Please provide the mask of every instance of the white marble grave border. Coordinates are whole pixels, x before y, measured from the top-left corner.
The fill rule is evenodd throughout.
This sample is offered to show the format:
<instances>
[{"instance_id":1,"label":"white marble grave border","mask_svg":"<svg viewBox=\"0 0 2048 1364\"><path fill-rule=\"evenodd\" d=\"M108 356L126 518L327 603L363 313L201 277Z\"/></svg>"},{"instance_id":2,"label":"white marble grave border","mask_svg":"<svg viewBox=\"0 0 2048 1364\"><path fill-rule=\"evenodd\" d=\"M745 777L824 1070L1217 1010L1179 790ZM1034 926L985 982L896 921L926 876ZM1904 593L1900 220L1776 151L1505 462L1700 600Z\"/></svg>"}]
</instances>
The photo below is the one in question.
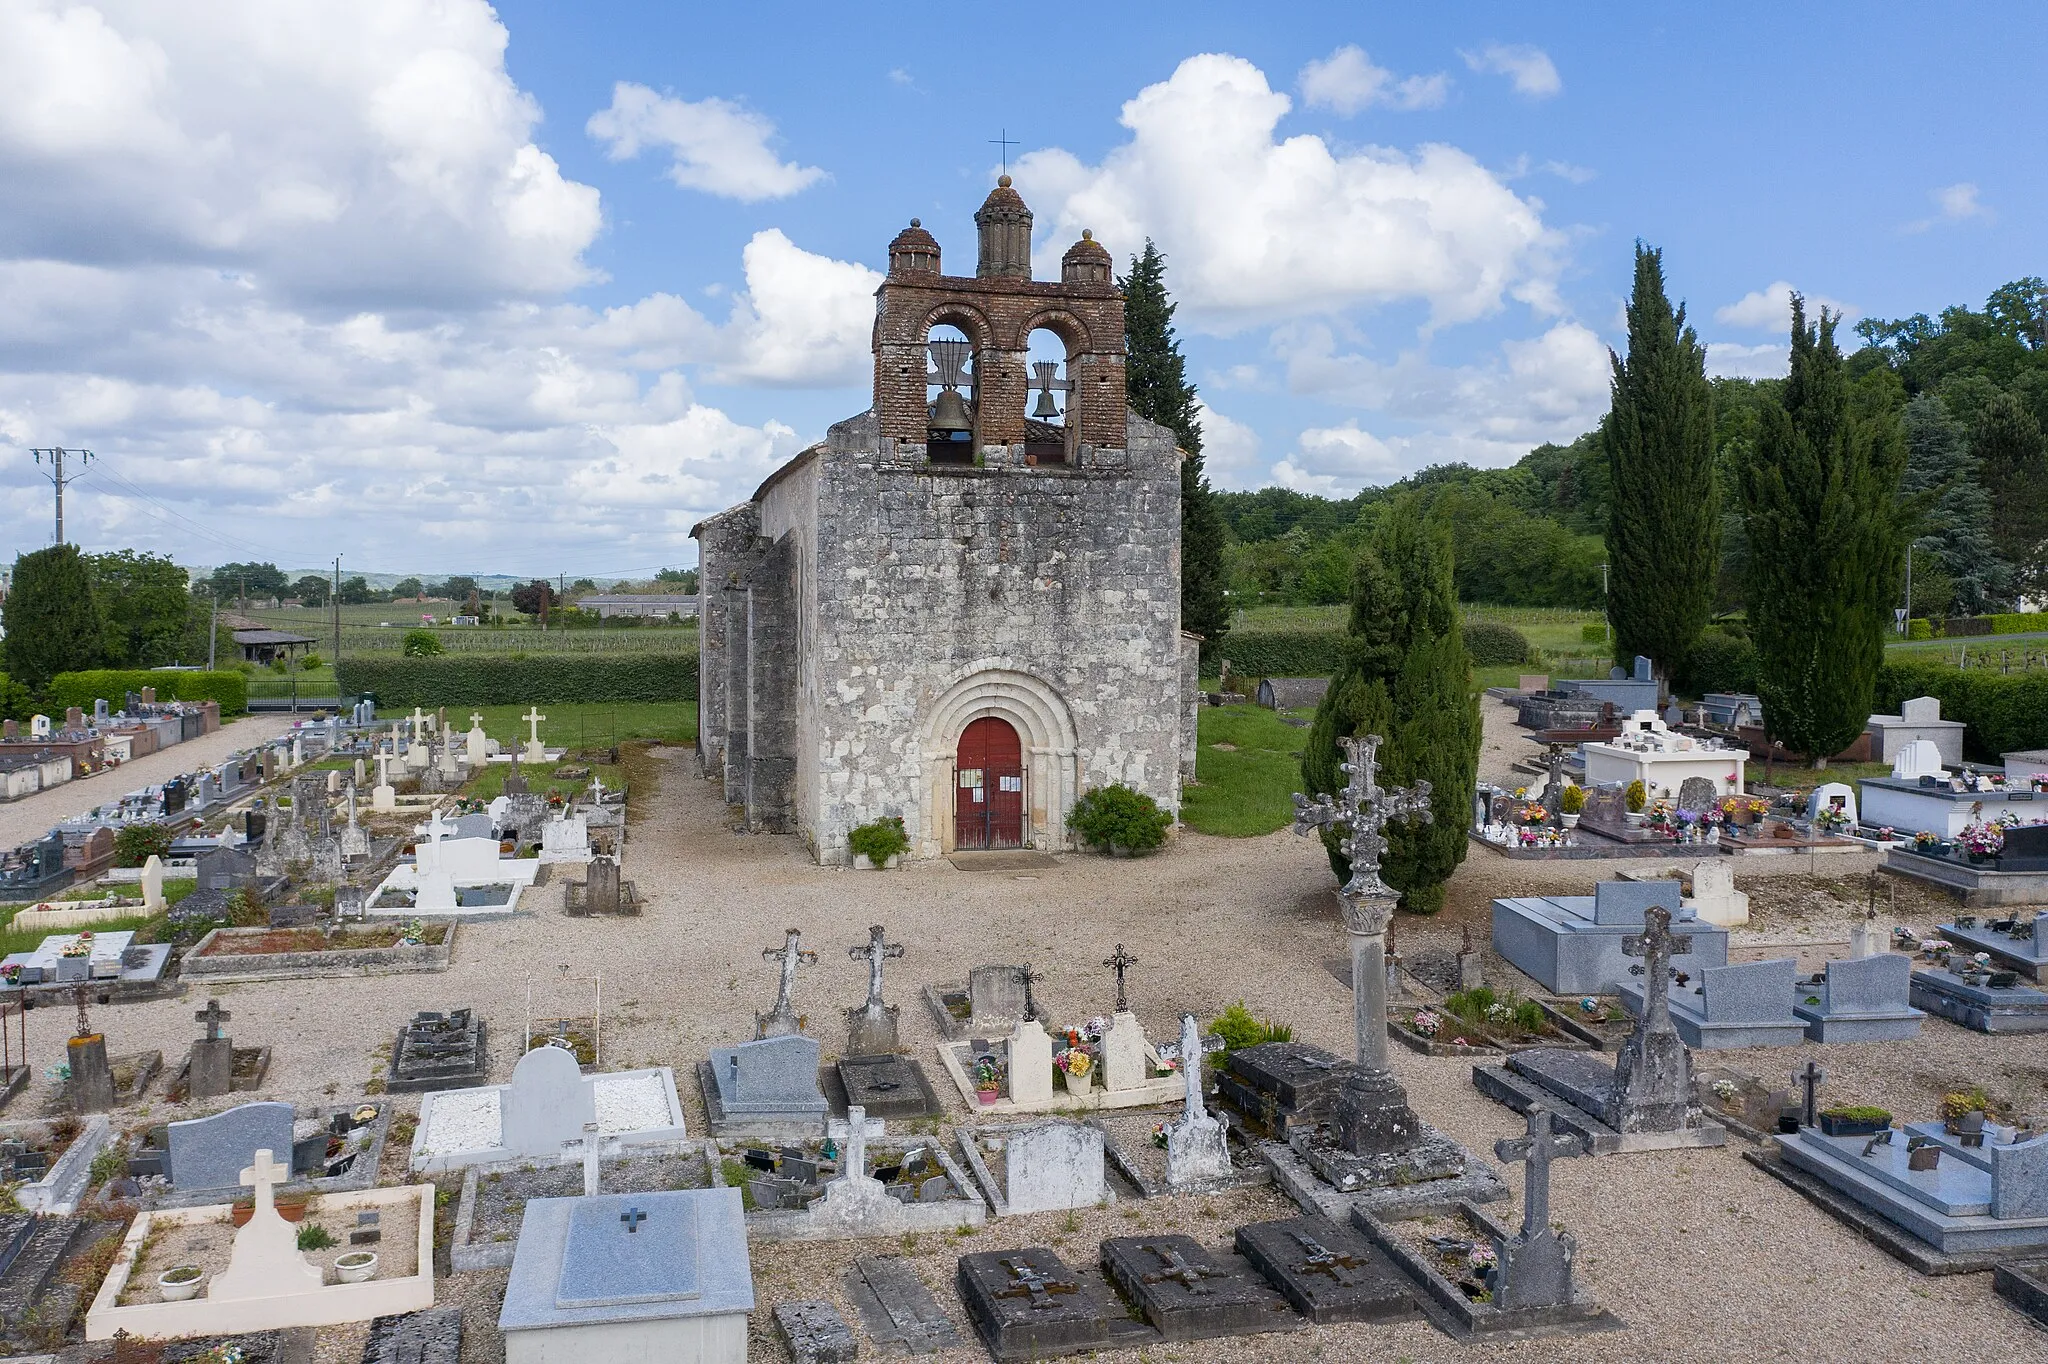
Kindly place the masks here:
<instances>
[{"instance_id":1,"label":"white marble grave border","mask_svg":"<svg viewBox=\"0 0 2048 1364\"><path fill-rule=\"evenodd\" d=\"M372 1279L362 1283L325 1285L317 1289L269 1297L216 1302L204 1293L188 1301L139 1303L117 1306L152 1228L230 1221L232 1203L147 1211L138 1215L125 1236L114 1264L86 1316L86 1340L111 1340L117 1331L148 1338L230 1335L269 1330L336 1325L421 1310L434 1305L433 1251L435 1185L420 1184L316 1196L308 1201L308 1214L344 1212L416 1203L418 1215L416 1272L410 1276Z\"/></svg>"},{"instance_id":2,"label":"white marble grave border","mask_svg":"<svg viewBox=\"0 0 2048 1364\"><path fill-rule=\"evenodd\" d=\"M75 1213L87 1190L92 1162L113 1137L109 1118L102 1113L88 1117L71 1144L41 1179L14 1189L15 1198L22 1210L33 1213L68 1216Z\"/></svg>"},{"instance_id":3,"label":"white marble grave border","mask_svg":"<svg viewBox=\"0 0 2048 1364\"><path fill-rule=\"evenodd\" d=\"M1005 1096L987 1104L981 1103L969 1072L973 1053L971 1041L936 1043L939 1059L972 1113L984 1118L1029 1113L1060 1113L1177 1104L1183 1102L1187 1085L1178 1070L1158 1077L1138 1086L1120 1090L1108 1090L1099 1080L1083 1095L1055 1087L1047 1100L1022 1105ZM1150 1041L1145 1042L1146 1061L1153 1070L1164 1070L1164 1065Z\"/></svg>"},{"instance_id":4,"label":"white marble grave border","mask_svg":"<svg viewBox=\"0 0 2048 1364\"><path fill-rule=\"evenodd\" d=\"M479 1165L518 1165L544 1159L496 1145L464 1151L432 1152L425 1147L435 1106L467 1096L490 1094L498 1097L501 1135L503 1130L503 1094L511 1089L509 1084L434 1091L422 1095L417 1126L410 1150L409 1169L418 1174L440 1174ZM590 1084L657 1074L669 1117L667 1125L623 1131L601 1132L606 1150L627 1150L636 1155L643 1148L657 1148L688 1141L684 1113L675 1087L672 1067L659 1067L595 1073L584 1077Z\"/></svg>"}]
</instances>

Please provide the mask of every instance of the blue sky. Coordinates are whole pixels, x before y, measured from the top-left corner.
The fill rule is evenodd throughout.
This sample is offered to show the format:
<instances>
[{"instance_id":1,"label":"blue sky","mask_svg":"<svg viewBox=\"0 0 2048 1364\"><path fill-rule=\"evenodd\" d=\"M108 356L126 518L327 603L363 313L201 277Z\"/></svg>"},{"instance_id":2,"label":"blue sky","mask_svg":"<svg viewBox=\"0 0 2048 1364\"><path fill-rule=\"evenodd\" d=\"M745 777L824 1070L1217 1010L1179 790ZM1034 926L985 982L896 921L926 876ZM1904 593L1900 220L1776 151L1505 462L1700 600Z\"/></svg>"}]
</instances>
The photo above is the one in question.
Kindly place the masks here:
<instances>
[{"instance_id":1,"label":"blue sky","mask_svg":"<svg viewBox=\"0 0 2048 1364\"><path fill-rule=\"evenodd\" d=\"M71 495L71 535L91 548L146 547L195 564L259 557L303 568L344 553L344 569L637 575L693 558L685 533L838 418L864 408L869 297L890 236L915 214L939 237L953 271L972 266L972 212L990 185L1006 129L1018 188L1036 211L1042 269L1086 226L1122 260L1151 234L1167 251L1217 484L1346 493L1446 459L1498 465L1598 420L1634 238L1658 244L1721 373L1780 372L1787 287L1869 317L1935 310L2038 272L2047 151L2020 110L2048 53L2037 7L1731 5L1641 19L1646 6L1180 6L1164 21L1155 7L963 11L916 26L894 8L602 4L84 4L16 0L0 7L0 177L11 209L0 230L0 514L15 552L49 542L49 495L27 447L87 444L102 457Z\"/></svg>"}]
</instances>

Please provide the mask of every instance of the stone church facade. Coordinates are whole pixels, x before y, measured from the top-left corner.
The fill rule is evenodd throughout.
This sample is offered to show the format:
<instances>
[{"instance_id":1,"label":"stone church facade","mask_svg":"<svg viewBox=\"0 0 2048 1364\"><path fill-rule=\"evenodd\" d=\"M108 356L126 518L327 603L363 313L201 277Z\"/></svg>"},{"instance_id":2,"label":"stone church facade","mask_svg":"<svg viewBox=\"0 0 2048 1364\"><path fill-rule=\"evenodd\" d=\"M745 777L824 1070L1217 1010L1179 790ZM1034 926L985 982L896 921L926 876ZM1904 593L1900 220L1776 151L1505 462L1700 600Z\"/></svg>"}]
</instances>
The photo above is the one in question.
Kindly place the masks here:
<instances>
[{"instance_id":1,"label":"stone church facade","mask_svg":"<svg viewBox=\"0 0 2048 1364\"><path fill-rule=\"evenodd\" d=\"M915 221L890 244L890 270L876 297L874 404L772 473L751 499L693 527L700 550L700 757L752 829L802 833L821 862L844 861L850 829L881 817L901 817L916 857L982 847L1069 848L1066 814L1084 790L1122 781L1178 812L1183 776L1192 773L1198 640L1180 632L1180 456L1170 431L1130 413L1125 404L1123 307L1106 250L1086 235L1064 254L1059 282L1031 279L1031 213L1005 176L976 215L980 247L974 277L942 274L939 244ZM1064 345L1065 365L1027 364L1031 333L1049 331Z\"/></svg>"}]
</instances>

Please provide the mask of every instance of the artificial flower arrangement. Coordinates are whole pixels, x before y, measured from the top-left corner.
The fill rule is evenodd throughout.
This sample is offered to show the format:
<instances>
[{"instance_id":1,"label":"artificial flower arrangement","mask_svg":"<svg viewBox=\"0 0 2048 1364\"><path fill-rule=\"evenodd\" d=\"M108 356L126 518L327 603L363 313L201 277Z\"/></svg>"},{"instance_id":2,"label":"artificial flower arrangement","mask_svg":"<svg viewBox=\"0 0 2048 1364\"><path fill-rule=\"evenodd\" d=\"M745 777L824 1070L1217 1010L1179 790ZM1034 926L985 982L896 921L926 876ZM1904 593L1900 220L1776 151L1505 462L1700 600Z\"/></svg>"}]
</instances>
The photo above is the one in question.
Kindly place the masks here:
<instances>
[{"instance_id":1,"label":"artificial flower arrangement","mask_svg":"<svg viewBox=\"0 0 2048 1364\"><path fill-rule=\"evenodd\" d=\"M1521 807L1517 812L1517 817L1521 823L1528 825L1540 824L1548 817L1548 811L1541 804L1531 803Z\"/></svg>"},{"instance_id":2,"label":"artificial flower arrangement","mask_svg":"<svg viewBox=\"0 0 2048 1364\"><path fill-rule=\"evenodd\" d=\"M1932 852L1940 848L1945 841L1940 835L1930 831L1921 830L1916 832L1913 836L1913 845L1915 850L1923 852Z\"/></svg>"},{"instance_id":3,"label":"artificial flower arrangement","mask_svg":"<svg viewBox=\"0 0 2048 1364\"><path fill-rule=\"evenodd\" d=\"M94 935L90 932L82 932L70 943L62 949L60 955L65 958L83 958L91 956Z\"/></svg>"},{"instance_id":4,"label":"artificial flower arrangement","mask_svg":"<svg viewBox=\"0 0 2048 1364\"><path fill-rule=\"evenodd\" d=\"M1845 809L1833 806L1827 806L1818 811L1814 817L1814 823L1825 832L1837 832L1847 828L1851 822Z\"/></svg>"},{"instance_id":5,"label":"artificial flower arrangement","mask_svg":"<svg viewBox=\"0 0 2048 1364\"><path fill-rule=\"evenodd\" d=\"M2004 839L2004 830L1996 824L1974 823L1965 828L1956 841L1970 855L1978 857L1995 856L2002 850Z\"/></svg>"},{"instance_id":6,"label":"artificial flower arrangement","mask_svg":"<svg viewBox=\"0 0 2048 1364\"><path fill-rule=\"evenodd\" d=\"M1166 1126L1163 1122L1155 1125L1152 1131L1151 1138L1154 1146L1164 1150L1168 1145Z\"/></svg>"},{"instance_id":7,"label":"artificial flower arrangement","mask_svg":"<svg viewBox=\"0 0 2048 1364\"><path fill-rule=\"evenodd\" d=\"M1749 795L1738 794L1725 797L1720 803L1719 808L1724 815L1732 817L1746 814L1753 819L1764 817L1768 812L1768 803L1761 798Z\"/></svg>"},{"instance_id":8,"label":"artificial flower arrangement","mask_svg":"<svg viewBox=\"0 0 2048 1364\"><path fill-rule=\"evenodd\" d=\"M1053 1059L1056 1067L1070 1076L1077 1079L1085 1078L1091 1074L1095 1060L1085 1047L1076 1046L1063 1049L1056 1053Z\"/></svg>"},{"instance_id":9,"label":"artificial flower arrangement","mask_svg":"<svg viewBox=\"0 0 2048 1364\"><path fill-rule=\"evenodd\" d=\"M1433 1038L1440 1032L1443 1025L1442 1015L1432 1010L1424 1009L1415 1011L1410 1021L1411 1029L1419 1035L1428 1038Z\"/></svg>"}]
</instances>

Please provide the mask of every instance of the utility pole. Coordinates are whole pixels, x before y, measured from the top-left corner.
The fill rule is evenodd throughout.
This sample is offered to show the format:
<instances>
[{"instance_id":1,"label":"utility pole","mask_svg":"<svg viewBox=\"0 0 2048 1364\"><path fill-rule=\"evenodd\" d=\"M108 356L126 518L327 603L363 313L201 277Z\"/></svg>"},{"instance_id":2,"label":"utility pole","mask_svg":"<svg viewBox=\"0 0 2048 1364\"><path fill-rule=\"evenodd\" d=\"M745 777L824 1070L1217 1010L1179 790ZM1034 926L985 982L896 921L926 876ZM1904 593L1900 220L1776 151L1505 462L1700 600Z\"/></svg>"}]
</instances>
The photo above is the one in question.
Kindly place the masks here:
<instances>
[{"instance_id":1,"label":"utility pole","mask_svg":"<svg viewBox=\"0 0 2048 1364\"><path fill-rule=\"evenodd\" d=\"M216 663L217 630L218 618L218 596L216 592L211 599L211 612L208 642L208 672L214 671Z\"/></svg>"},{"instance_id":2,"label":"utility pole","mask_svg":"<svg viewBox=\"0 0 2048 1364\"><path fill-rule=\"evenodd\" d=\"M341 648L341 604L339 599L340 583L340 564L342 555L336 554L334 562L333 587L332 594L334 642L334 666L338 668Z\"/></svg>"},{"instance_id":3,"label":"utility pole","mask_svg":"<svg viewBox=\"0 0 2048 1364\"><path fill-rule=\"evenodd\" d=\"M66 483L75 479L77 475L66 475L63 463L67 455L77 456L80 468L92 461L95 456L88 449L68 450L62 447L35 448L30 451L40 466L48 456L52 470L47 476L55 488L55 544L62 546L65 542L64 517L64 490Z\"/></svg>"}]
</instances>

